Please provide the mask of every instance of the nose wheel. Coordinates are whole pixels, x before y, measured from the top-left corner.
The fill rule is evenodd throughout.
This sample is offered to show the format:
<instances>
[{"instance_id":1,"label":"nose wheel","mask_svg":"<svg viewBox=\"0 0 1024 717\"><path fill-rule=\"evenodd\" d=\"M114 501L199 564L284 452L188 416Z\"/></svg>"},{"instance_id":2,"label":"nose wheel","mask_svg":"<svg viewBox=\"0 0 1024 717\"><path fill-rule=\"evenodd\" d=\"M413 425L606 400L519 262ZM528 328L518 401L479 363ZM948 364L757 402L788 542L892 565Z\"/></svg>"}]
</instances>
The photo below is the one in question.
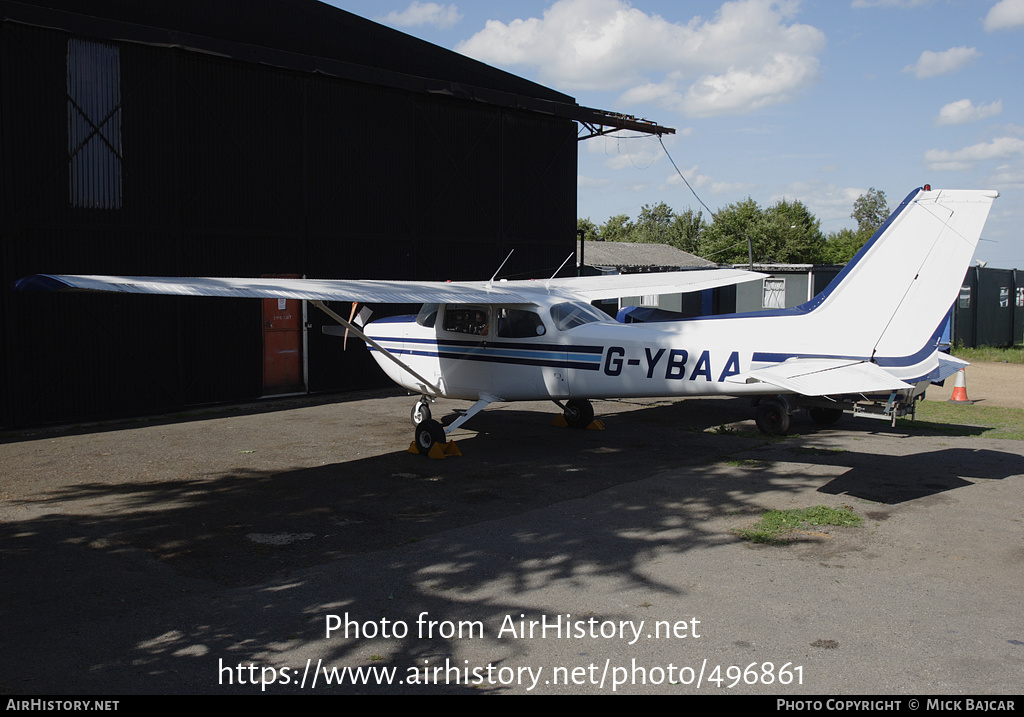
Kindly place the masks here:
<instances>
[{"instance_id":1,"label":"nose wheel","mask_svg":"<svg viewBox=\"0 0 1024 717\"><path fill-rule=\"evenodd\" d=\"M490 404L501 399L497 397L485 394L457 419L449 425L446 431L439 422L430 418L429 398L425 396L413 407L411 417L416 426L414 442L410 447L410 452L427 454L433 457L444 457L461 455L454 441L448 441L446 435L454 431Z\"/></svg>"},{"instance_id":2,"label":"nose wheel","mask_svg":"<svg viewBox=\"0 0 1024 717\"><path fill-rule=\"evenodd\" d=\"M426 421L431 420L431 411L429 401L426 397L422 397L412 408L410 416L414 426L419 426Z\"/></svg>"}]
</instances>

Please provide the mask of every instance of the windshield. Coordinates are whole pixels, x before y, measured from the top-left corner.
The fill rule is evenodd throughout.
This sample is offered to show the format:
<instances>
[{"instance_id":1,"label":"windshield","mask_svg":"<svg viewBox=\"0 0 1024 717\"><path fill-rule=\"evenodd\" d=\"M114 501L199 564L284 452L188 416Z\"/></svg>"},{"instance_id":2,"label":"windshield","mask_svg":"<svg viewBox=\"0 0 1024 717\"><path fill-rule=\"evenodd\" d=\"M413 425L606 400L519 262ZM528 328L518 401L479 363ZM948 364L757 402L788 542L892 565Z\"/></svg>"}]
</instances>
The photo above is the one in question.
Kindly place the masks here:
<instances>
[{"instance_id":1,"label":"windshield","mask_svg":"<svg viewBox=\"0 0 1024 717\"><path fill-rule=\"evenodd\" d=\"M566 331L584 324L603 321L607 321L609 317L591 305L580 302L566 302L553 306L549 311L556 328L561 331Z\"/></svg>"},{"instance_id":2,"label":"windshield","mask_svg":"<svg viewBox=\"0 0 1024 717\"><path fill-rule=\"evenodd\" d=\"M430 328L434 328L439 307L438 303L428 303L422 305L416 320L419 325Z\"/></svg>"}]
</instances>

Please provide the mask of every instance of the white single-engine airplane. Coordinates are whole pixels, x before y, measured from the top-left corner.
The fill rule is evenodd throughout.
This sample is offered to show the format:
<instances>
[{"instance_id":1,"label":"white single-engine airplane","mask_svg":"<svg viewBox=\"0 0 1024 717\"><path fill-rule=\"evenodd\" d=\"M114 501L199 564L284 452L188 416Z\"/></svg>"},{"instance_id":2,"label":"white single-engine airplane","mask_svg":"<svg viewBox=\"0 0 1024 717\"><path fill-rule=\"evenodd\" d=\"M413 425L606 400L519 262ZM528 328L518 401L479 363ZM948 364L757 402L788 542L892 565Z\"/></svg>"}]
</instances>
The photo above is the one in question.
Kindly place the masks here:
<instances>
[{"instance_id":1,"label":"white single-engine airplane","mask_svg":"<svg viewBox=\"0 0 1024 717\"><path fill-rule=\"evenodd\" d=\"M700 271L552 279L545 281L433 282L358 280L184 278L36 275L18 281L21 290L79 290L154 294L303 299L311 301L367 343L375 359L395 382L421 397L412 410L417 447L425 453L490 403L550 399L560 406L569 426L586 427L593 420L592 398L746 395L758 398L757 424L766 433L786 433L792 411L807 407L815 421L831 424L844 410L893 418L913 412L914 402L931 382L939 382L967 364L937 351L941 329L958 292L997 191L932 190L927 186L911 193L824 292L797 308L639 324L618 324L588 302L630 295L695 291L761 278L760 274L724 269ZM371 322L362 330L323 304L333 300L368 303L423 303L418 316L394 317ZM430 403L437 397L472 400L473 406L445 429L430 416Z\"/></svg>"}]
</instances>

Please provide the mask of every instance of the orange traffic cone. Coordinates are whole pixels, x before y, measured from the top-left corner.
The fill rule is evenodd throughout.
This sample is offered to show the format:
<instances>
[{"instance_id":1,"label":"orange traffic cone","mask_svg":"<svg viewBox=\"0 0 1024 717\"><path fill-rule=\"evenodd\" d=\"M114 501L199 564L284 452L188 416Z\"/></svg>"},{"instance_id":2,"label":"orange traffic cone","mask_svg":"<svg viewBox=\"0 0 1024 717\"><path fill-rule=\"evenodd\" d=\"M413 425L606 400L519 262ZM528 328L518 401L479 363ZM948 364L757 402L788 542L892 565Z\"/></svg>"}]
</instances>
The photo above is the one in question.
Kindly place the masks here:
<instances>
[{"instance_id":1,"label":"orange traffic cone","mask_svg":"<svg viewBox=\"0 0 1024 717\"><path fill-rule=\"evenodd\" d=\"M951 397L948 401L952 402L970 402L967 397L965 373L965 369L961 368L957 373L956 379Z\"/></svg>"}]
</instances>

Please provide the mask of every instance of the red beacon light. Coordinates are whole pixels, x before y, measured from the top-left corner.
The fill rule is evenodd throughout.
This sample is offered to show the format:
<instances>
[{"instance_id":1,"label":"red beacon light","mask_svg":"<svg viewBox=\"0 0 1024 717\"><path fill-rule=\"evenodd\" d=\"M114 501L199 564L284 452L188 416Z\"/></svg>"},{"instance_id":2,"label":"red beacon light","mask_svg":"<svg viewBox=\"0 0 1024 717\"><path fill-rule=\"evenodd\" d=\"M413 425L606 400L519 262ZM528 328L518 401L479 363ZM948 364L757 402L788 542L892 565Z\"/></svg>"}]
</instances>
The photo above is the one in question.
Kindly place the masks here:
<instances>
[{"instance_id":1,"label":"red beacon light","mask_svg":"<svg viewBox=\"0 0 1024 717\"><path fill-rule=\"evenodd\" d=\"M929 184L925 184L923 188L924 191L931 191L931 185Z\"/></svg>"}]
</instances>

